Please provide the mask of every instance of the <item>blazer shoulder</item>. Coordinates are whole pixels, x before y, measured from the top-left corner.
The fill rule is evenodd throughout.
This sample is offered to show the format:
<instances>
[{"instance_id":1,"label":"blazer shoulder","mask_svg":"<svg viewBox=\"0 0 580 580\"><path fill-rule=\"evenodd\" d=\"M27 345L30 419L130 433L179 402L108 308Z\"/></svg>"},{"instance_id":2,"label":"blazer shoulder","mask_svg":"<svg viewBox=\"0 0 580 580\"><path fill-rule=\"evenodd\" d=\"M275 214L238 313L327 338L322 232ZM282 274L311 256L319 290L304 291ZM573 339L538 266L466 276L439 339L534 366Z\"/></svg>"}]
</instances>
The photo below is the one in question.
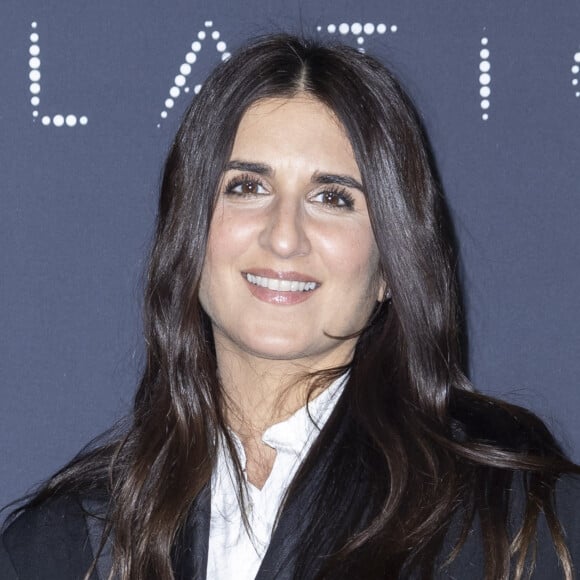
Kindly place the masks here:
<instances>
[{"instance_id":1,"label":"blazer shoulder","mask_svg":"<svg viewBox=\"0 0 580 580\"><path fill-rule=\"evenodd\" d=\"M580 475L565 475L560 478L556 487L556 512L562 527L576 566L580 568Z\"/></svg>"},{"instance_id":2,"label":"blazer shoulder","mask_svg":"<svg viewBox=\"0 0 580 580\"><path fill-rule=\"evenodd\" d=\"M554 491L554 504L555 514L563 534L563 538L571 558L574 570L580 569L580 477L573 474L563 474L557 480ZM537 523L536 546L536 566L533 578L560 578L564 577L547 519L544 513L541 513Z\"/></svg>"},{"instance_id":3,"label":"blazer shoulder","mask_svg":"<svg viewBox=\"0 0 580 580\"><path fill-rule=\"evenodd\" d=\"M43 580L63 580L83 578L93 561L94 556L87 527L86 511L79 497L74 495L64 495L44 501L38 505L25 508L8 526L2 533L0 552L0 570L13 570L13 577L22 580L34 579Z\"/></svg>"}]
</instances>

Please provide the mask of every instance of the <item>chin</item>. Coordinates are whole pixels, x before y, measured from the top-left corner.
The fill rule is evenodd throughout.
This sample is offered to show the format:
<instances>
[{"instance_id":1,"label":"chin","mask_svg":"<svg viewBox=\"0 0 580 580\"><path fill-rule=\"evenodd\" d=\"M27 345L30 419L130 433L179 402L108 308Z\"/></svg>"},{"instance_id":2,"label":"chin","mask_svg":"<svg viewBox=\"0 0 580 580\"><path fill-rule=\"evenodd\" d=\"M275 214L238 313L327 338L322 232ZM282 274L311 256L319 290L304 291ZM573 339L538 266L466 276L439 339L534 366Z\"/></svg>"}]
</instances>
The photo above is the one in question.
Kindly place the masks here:
<instances>
[{"instance_id":1,"label":"chin","mask_svg":"<svg viewBox=\"0 0 580 580\"><path fill-rule=\"evenodd\" d=\"M289 336L267 338L262 335L261 340L250 340L237 343L238 347L249 355L259 359L275 361L294 361L298 363L302 361L307 366L317 365L315 361L326 361L325 365L336 366L347 355L343 349L344 343L331 340L322 335L318 341L312 343L312 337L302 337L302 340L289 340Z\"/></svg>"},{"instance_id":2,"label":"chin","mask_svg":"<svg viewBox=\"0 0 580 580\"><path fill-rule=\"evenodd\" d=\"M294 343L285 340L283 341L270 341L266 342L262 341L241 345L243 350L256 357L271 360L292 360L308 357L308 350L303 347L299 347Z\"/></svg>"}]
</instances>

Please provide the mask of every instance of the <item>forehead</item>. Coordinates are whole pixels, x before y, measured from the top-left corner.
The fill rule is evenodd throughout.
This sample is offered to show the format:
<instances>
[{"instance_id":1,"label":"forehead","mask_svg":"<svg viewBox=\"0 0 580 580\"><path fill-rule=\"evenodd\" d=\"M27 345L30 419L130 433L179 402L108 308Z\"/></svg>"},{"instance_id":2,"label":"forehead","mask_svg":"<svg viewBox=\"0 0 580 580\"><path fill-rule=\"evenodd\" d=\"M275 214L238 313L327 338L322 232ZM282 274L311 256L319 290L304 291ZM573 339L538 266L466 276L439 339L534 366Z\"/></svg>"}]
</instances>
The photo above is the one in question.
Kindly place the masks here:
<instances>
[{"instance_id":1,"label":"forehead","mask_svg":"<svg viewBox=\"0 0 580 580\"><path fill-rule=\"evenodd\" d=\"M344 128L332 110L318 100L307 95L298 95L290 98L270 98L260 100L250 106L241 119L236 135L231 155L232 159L239 159L269 163L300 162L316 170L347 172L357 177L361 177L351 144Z\"/></svg>"}]
</instances>

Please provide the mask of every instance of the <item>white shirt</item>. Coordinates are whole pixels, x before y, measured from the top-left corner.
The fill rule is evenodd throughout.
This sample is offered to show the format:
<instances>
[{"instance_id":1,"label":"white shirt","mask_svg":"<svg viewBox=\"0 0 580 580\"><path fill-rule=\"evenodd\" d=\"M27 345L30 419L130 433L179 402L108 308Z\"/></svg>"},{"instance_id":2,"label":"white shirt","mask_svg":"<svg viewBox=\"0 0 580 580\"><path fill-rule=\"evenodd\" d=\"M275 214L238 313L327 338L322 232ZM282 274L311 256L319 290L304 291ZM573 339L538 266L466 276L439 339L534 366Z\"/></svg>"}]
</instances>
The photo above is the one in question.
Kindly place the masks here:
<instances>
[{"instance_id":1,"label":"white shirt","mask_svg":"<svg viewBox=\"0 0 580 580\"><path fill-rule=\"evenodd\" d=\"M245 528L237 495L233 463L225 445L221 445L211 483L211 509L207 580L254 580L270 542L274 523L283 497L289 485L320 431L328 419L341 394L348 375L343 375L306 406L302 407L286 420L271 426L263 433L262 441L277 451L272 470L262 489L258 489L246 480L248 518L251 534ZM232 433L242 467L245 468L246 459L243 447L236 435Z\"/></svg>"}]
</instances>

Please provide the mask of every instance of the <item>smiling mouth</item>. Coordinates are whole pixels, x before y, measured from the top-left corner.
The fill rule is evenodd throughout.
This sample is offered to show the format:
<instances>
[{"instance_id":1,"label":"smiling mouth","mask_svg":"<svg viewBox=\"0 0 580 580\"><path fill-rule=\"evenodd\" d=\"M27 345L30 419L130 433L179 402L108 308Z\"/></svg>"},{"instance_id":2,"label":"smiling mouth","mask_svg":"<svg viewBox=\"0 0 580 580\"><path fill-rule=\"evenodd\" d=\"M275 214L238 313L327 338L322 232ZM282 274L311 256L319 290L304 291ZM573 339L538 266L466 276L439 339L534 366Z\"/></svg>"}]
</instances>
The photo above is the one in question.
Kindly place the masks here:
<instances>
[{"instance_id":1,"label":"smiling mouth","mask_svg":"<svg viewBox=\"0 0 580 580\"><path fill-rule=\"evenodd\" d=\"M311 281L286 280L255 275L248 273L243 273L244 278L251 284L257 286L270 290L282 292L310 292L321 286L317 282Z\"/></svg>"}]
</instances>

